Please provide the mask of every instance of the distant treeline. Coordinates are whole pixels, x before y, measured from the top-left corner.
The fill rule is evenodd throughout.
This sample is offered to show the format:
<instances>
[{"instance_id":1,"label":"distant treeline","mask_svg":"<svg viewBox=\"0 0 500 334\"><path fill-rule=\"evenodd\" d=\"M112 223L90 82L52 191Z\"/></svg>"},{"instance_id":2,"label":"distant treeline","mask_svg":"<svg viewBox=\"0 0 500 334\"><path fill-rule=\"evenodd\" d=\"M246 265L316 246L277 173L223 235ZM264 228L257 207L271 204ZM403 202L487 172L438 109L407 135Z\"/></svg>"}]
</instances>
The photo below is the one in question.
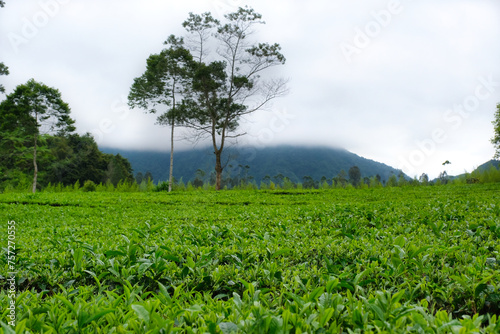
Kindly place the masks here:
<instances>
[{"instance_id":1,"label":"distant treeline","mask_svg":"<svg viewBox=\"0 0 500 334\"><path fill-rule=\"evenodd\" d=\"M222 184L224 189L322 189L345 188L365 188L388 187L419 186L428 186L450 184L496 183L500 181L500 170L497 164L490 163L479 168L472 172L455 177L448 176L446 172L441 173L439 177L434 180L430 180L427 174L423 174L418 178L409 179L406 175L401 172L398 174L391 174L387 181L383 180L378 174L371 177L361 177L361 170L356 166L351 167L347 172L341 170L337 175L332 178L328 178L324 176L319 179L315 179L310 176L304 176L301 182L295 182L281 173L273 176L265 175L259 183L255 179L249 172L248 166L241 166L241 172L234 176L228 172L223 175ZM185 183L181 177L178 181L174 179L174 188L178 190L205 189L211 189L215 183L215 173L208 173L198 168L195 174L194 180L192 179ZM136 183L140 184L143 177L142 173L138 173ZM156 189L162 186L166 187L167 182L158 182ZM151 176L150 171L145 174Z\"/></svg>"},{"instance_id":2,"label":"distant treeline","mask_svg":"<svg viewBox=\"0 0 500 334\"><path fill-rule=\"evenodd\" d=\"M398 176L392 175L387 182L381 182L378 176L360 179L356 178L356 168L350 168L351 175L342 172L332 179L323 178L319 180L315 180L307 176L303 177L303 182L297 183L291 181L287 177L280 174L275 176L266 178L258 184L250 177L246 178L227 178L223 180L224 189L245 190L278 190L307 189L359 189L389 187L442 186L448 184L455 184L495 183L500 182L500 169L492 164L484 168L478 169L471 173L464 174L458 177L450 178L444 172L438 179L430 181L425 173L420 178L408 179L402 174ZM159 192L168 190L168 182L162 182L154 183L150 173L137 173L136 178L129 177L113 181L109 174L104 173L105 182L96 182L90 179L83 182L78 180L71 184L59 182L55 183L49 182L41 191L46 192L74 192L78 191L87 192ZM202 181L204 174L200 169L194 181L184 182L182 178L174 181L173 191L192 191L215 190L215 182L211 176ZM3 192L29 192L31 183L27 182L14 187L6 187ZM113 165L116 158L112 156L108 164ZM116 167L111 167L107 171L116 171Z\"/></svg>"},{"instance_id":3,"label":"distant treeline","mask_svg":"<svg viewBox=\"0 0 500 334\"><path fill-rule=\"evenodd\" d=\"M295 184L304 183L303 176L308 176L319 182L323 178L329 179L328 183L343 170L346 175L351 167L356 166L360 169L362 178L379 175L381 182L387 181L392 174L399 176L401 171L381 163L361 157L344 149L325 147L313 147L281 145L261 148L245 146L228 148L224 157L225 167L222 174L226 186L230 188L238 185L241 180L254 181L259 185L269 179L275 183L282 182L278 179L274 179L275 176L284 175ZM193 184L196 179L211 183L211 178L215 180L214 161L212 150L208 147L188 149L176 152L174 156L174 168L173 175L178 180L183 179L186 184L190 180ZM169 152L138 151L107 148L101 148L105 153L120 154L129 160L135 172L150 172L156 181L168 180ZM201 171L203 176L198 175Z\"/></svg>"},{"instance_id":4,"label":"distant treeline","mask_svg":"<svg viewBox=\"0 0 500 334\"><path fill-rule=\"evenodd\" d=\"M37 190L53 189L55 184L60 189L70 186L74 188L78 183L88 181L97 184L103 183L108 187L116 188L120 183L133 183L134 179L130 163L120 155L106 154L100 151L96 143L91 135L66 134L64 135L40 135L38 142L38 175ZM19 138L5 138L0 146L0 192L21 191L31 189L33 181L33 151L27 144L19 143Z\"/></svg>"},{"instance_id":5,"label":"distant treeline","mask_svg":"<svg viewBox=\"0 0 500 334\"><path fill-rule=\"evenodd\" d=\"M96 184L103 183L115 187L121 182L134 182L131 165L127 159L120 155L107 154L100 151L94 139L90 134L80 135L76 133L75 121L71 118L69 105L63 100L60 92L56 89L31 79L25 84L18 85L12 93L8 94L4 100L0 102L0 192L31 190L33 193L56 184L60 187L65 187L87 181Z\"/></svg>"}]
</instances>

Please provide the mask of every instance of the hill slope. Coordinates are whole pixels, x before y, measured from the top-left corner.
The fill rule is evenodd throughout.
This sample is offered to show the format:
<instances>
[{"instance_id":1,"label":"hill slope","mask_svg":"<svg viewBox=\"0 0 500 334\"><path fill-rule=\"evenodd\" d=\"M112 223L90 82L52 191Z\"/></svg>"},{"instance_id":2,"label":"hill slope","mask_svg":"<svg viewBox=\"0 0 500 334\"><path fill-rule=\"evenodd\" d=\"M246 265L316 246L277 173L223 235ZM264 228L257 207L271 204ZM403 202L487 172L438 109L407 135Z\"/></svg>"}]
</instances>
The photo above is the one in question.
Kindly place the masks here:
<instances>
[{"instance_id":1,"label":"hill slope","mask_svg":"<svg viewBox=\"0 0 500 334\"><path fill-rule=\"evenodd\" d=\"M223 160L227 165L224 173L230 173L232 177L239 175L244 178L245 173L259 183L267 175L271 177L281 174L294 182L302 182L303 176L310 176L316 180L320 180L324 175L327 179L331 179L343 170L347 173L350 167L358 166L363 177L370 177L379 174L383 180L387 180L393 173L398 175L399 171L387 165L361 157L346 150L322 147L279 146L264 148L246 148L228 149ZM169 152L132 151L106 148L102 148L104 152L115 154L119 153L130 161L135 173L151 171L155 181L168 180ZM174 152L174 176L178 180L182 177L185 182L193 180L198 169L204 170L208 176L214 169L215 161L211 148Z\"/></svg>"},{"instance_id":2,"label":"hill slope","mask_svg":"<svg viewBox=\"0 0 500 334\"><path fill-rule=\"evenodd\" d=\"M474 170L480 172L484 172L487 170L491 168L491 166L495 167L495 168L499 169L500 165L500 161L498 160L491 160L481 165Z\"/></svg>"}]
</instances>

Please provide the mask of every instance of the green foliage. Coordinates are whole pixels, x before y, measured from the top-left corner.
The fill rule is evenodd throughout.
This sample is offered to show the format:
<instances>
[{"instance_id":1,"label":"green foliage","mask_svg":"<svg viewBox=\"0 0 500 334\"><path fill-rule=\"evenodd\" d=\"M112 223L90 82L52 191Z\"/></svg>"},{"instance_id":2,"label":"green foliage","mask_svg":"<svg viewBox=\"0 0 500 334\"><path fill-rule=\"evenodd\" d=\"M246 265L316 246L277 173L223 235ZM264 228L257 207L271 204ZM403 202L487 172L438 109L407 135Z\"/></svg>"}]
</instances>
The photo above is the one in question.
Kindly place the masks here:
<instances>
[{"instance_id":1,"label":"green foliage","mask_svg":"<svg viewBox=\"0 0 500 334\"><path fill-rule=\"evenodd\" d=\"M398 180L396 176L396 175L392 174L394 175L391 175L387 181L386 186L390 187L394 187L398 186Z\"/></svg>"},{"instance_id":2,"label":"green foliage","mask_svg":"<svg viewBox=\"0 0 500 334\"><path fill-rule=\"evenodd\" d=\"M76 130L73 125L75 121L70 118L70 107L62 100L61 93L56 89L30 79L26 84L20 85L0 104L0 153L5 157L10 157L2 161L3 168L11 169L15 163L13 156L18 155L23 155L27 147L31 148L33 165L33 192L37 190L38 167L38 155L44 153L41 146L43 139L42 135L57 133L61 135L68 134Z\"/></svg>"},{"instance_id":3,"label":"green foliage","mask_svg":"<svg viewBox=\"0 0 500 334\"><path fill-rule=\"evenodd\" d=\"M350 183L355 187L359 186L361 181L361 172L358 166L352 166L349 170L348 172L349 178Z\"/></svg>"},{"instance_id":4,"label":"green foliage","mask_svg":"<svg viewBox=\"0 0 500 334\"><path fill-rule=\"evenodd\" d=\"M16 265L18 294L16 298L16 332L92 333L97 332L154 332L273 333L303 332L390 333L498 333L500 309L500 229L499 184L455 186L318 190L242 191L215 192L133 193L122 192L11 194L0 194L0 221L16 220ZM0 303L7 305L7 283L4 279L1 284ZM0 317L4 334L10 331L5 311ZM8 272L5 253L0 264Z\"/></svg>"},{"instance_id":5,"label":"green foliage","mask_svg":"<svg viewBox=\"0 0 500 334\"><path fill-rule=\"evenodd\" d=\"M110 180L116 186L121 179L128 182L132 181L132 171L129 161L119 155L104 154L98 148L96 143L90 134L80 135L72 133L74 129L73 122L69 117L69 107L60 99L60 93L56 90L30 80L27 85L21 85L0 104L0 191L11 191L25 188L26 176L36 174L37 189L44 189L48 184L55 185L60 184L64 186L73 185L79 180L87 180L92 181L96 184ZM29 109L33 99L47 99L39 108ZM51 186L48 191L59 191ZM33 169L35 159L37 168ZM51 134L39 134L45 131ZM34 184L32 175L30 183Z\"/></svg>"},{"instance_id":6,"label":"green foliage","mask_svg":"<svg viewBox=\"0 0 500 334\"><path fill-rule=\"evenodd\" d=\"M181 177L179 181L174 183L172 189L178 191L184 191L186 189L185 184L182 178Z\"/></svg>"},{"instance_id":7,"label":"green foliage","mask_svg":"<svg viewBox=\"0 0 500 334\"><path fill-rule=\"evenodd\" d=\"M317 187L317 185L313 178L309 176L305 176L304 175L302 184L303 188L310 189L318 188ZM289 181L288 177L287 180Z\"/></svg>"},{"instance_id":8,"label":"green foliage","mask_svg":"<svg viewBox=\"0 0 500 334\"><path fill-rule=\"evenodd\" d=\"M146 71L139 77L134 79L128 99L130 107L138 107L150 113L157 113L158 106L163 105L169 107L167 111L159 115L157 119L159 125L173 125L181 119L176 110L176 103L182 104L182 95L189 90L188 84L189 72L193 64L193 58L189 51L185 48L183 40L171 35L164 44L170 46L157 54L150 55L147 61Z\"/></svg>"},{"instance_id":9,"label":"green foliage","mask_svg":"<svg viewBox=\"0 0 500 334\"><path fill-rule=\"evenodd\" d=\"M419 181L422 185L428 185L429 181L429 178L427 174L425 173L424 173L420 176Z\"/></svg>"},{"instance_id":10,"label":"green foliage","mask_svg":"<svg viewBox=\"0 0 500 334\"><path fill-rule=\"evenodd\" d=\"M224 168L221 162L222 153L228 138L233 137L242 116L259 110L271 100L285 93L283 80L271 80L264 82L261 78L261 73L271 67L284 64L285 59L278 44L256 43L251 39L254 25L262 24L261 15L250 8L246 7L224 16L224 23L214 19L210 13L199 15L191 13L183 25L191 42L186 47L182 39L171 35L165 43L171 47L163 50L161 54L149 56L146 74L134 80L129 99L132 106L137 106L155 113L157 104L169 105L169 110L158 118L159 124L171 124L173 129L174 123L184 125L204 135L208 134L212 139L216 173L215 186L217 190L222 189L222 173ZM256 98L258 102L252 107L247 106L249 97ZM211 44L214 48L206 48Z\"/></svg>"},{"instance_id":11,"label":"green foliage","mask_svg":"<svg viewBox=\"0 0 500 334\"><path fill-rule=\"evenodd\" d=\"M183 98L189 95L191 90L190 83L191 74L194 64L193 58L190 52L185 48L183 39L172 35L164 42L170 48L162 50L160 54L150 55L147 61L147 66L146 71L141 77L135 78L128 98L130 107L139 107L151 113L157 113L158 106L168 107L166 111L157 117L157 123L161 125L171 125L171 145L169 179L169 184L173 184L174 129L176 125L182 125L184 116L180 110L185 103Z\"/></svg>"},{"instance_id":12,"label":"green foliage","mask_svg":"<svg viewBox=\"0 0 500 334\"><path fill-rule=\"evenodd\" d=\"M0 75L8 75L9 73L8 68L4 63L0 63ZM3 85L0 85L0 93L5 93L5 89ZM0 6L1 4L3 8L3 3L4 2L0 1Z\"/></svg>"},{"instance_id":13,"label":"green foliage","mask_svg":"<svg viewBox=\"0 0 500 334\"><path fill-rule=\"evenodd\" d=\"M153 189L154 192L168 192L169 189L168 182L162 181L163 182L159 182Z\"/></svg>"},{"instance_id":14,"label":"green foliage","mask_svg":"<svg viewBox=\"0 0 500 334\"><path fill-rule=\"evenodd\" d=\"M397 184L400 188L401 187L409 185L409 183L407 179L405 177L403 173L400 173L398 177Z\"/></svg>"},{"instance_id":15,"label":"green foliage","mask_svg":"<svg viewBox=\"0 0 500 334\"><path fill-rule=\"evenodd\" d=\"M17 170L7 170L3 175L4 182L1 183L1 187L4 193L17 192L27 192L31 190L32 184L32 176L26 174L21 171Z\"/></svg>"},{"instance_id":16,"label":"green foliage","mask_svg":"<svg viewBox=\"0 0 500 334\"><path fill-rule=\"evenodd\" d=\"M247 174L247 180L251 177L260 185L262 181L268 186L272 176L281 172L295 184L302 182L304 176L311 176L313 180L320 181L324 175L328 176L328 183L331 184L331 178L335 177L341 170L348 171L353 164L359 167L363 177L378 177L378 182L382 183L388 179L391 173L398 175L399 171L385 165L363 158L344 150L320 147L277 146L279 147L258 148L244 147L236 148L230 147L226 148L226 155L224 160L230 157L228 168L225 169L224 178L231 177L235 182L238 177L242 179L245 175L236 168L229 167L229 165L237 166L241 165L250 167ZM210 174L213 170L215 160L212 156L213 149L203 148L176 152L175 162L177 167L174 172L177 179L183 178L185 182L191 181L195 187L203 187L203 183L210 181ZM107 150L106 153L119 153L130 161L134 171L141 172L151 171L156 180L167 180L169 176L168 171L169 155L161 152L144 152L121 150ZM225 184L234 183L229 181ZM276 183L276 179L271 180ZM203 175L198 172L202 171Z\"/></svg>"},{"instance_id":17,"label":"green foliage","mask_svg":"<svg viewBox=\"0 0 500 334\"><path fill-rule=\"evenodd\" d=\"M75 134L64 136L57 136L49 137L47 141L52 159L46 170L46 174L42 179L42 183L46 182L68 184L72 184L78 180L90 180L97 184L106 181L108 166L111 162L111 155L107 155L101 152L92 136L88 133L82 136Z\"/></svg>"},{"instance_id":18,"label":"green foliage","mask_svg":"<svg viewBox=\"0 0 500 334\"><path fill-rule=\"evenodd\" d=\"M92 192L96 191L96 185L93 181L89 180L87 180L86 182L85 180L82 190L85 192Z\"/></svg>"},{"instance_id":19,"label":"green foliage","mask_svg":"<svg viewBox=\"0 0 500 334\"><path fill-rule=\"evenodd\" d=\"M476 169L471 173L466 173L457 177L453 179L453 184L470 184L483 183L481 184L490 183L496 183L500 182L500 175L499 162L493 160L485 164L484 164Z\"/></svg>"},{"instance_id":20,"label":"green foliage","mask_svg":"<svg viewBox=\"0 0 500 334\"><path fill-rule=\"evenodd\" d=\"M294 189L295 188L295 184L289 179L285 177L283 181L283 189L287 190L292 189Z\"/></svg>"},{"instance_id":21,"label":"green foliage","mask_svg":"<svg viewBox=\"0 0 500 334\"><path fill-rule=\"evenodd\" d=\"M500 169L499 169L492 165L491 164L489 168L488 169L481 173L479 173L478 178L482 183L495 183L500 182Z\"/></svg>"},{"instance_id":22,"label":"green foliage","mask_svg":"<svg viewBox=\"0 0 500 334\"><path fill-rule=\"evenodd\" d=\"M120 192L138 192L140 188L138 184L134 181L126 180L120 180L117 185L115 189L115 191Z\"/></svg>"},{"instance_id":23,"label":"green foliage","mask_svg":"<svg viewBox=\"0 0 500 334\"><path fill-rule=\"evenodd\" d=\"M334 182L336 187L340 188L344 188L347 186L348 182L347 177L347 173L342 169L337 175L337 176L333 178L333 182Z\"/></svg>"},{"instance_id":24,"label":"green foliage","mask_svg":"<svg viewBox=\"0 0 500 334\"><path fill-rule=\"evenodd\" d=\"M108 180L116 187L120 182L124 182L128 184L132 183L134 180L132 172L132 168L128 160L119 154L113 156L109 156L109 161L107 169L106 178Z\"/></svg>"}]
</instances>

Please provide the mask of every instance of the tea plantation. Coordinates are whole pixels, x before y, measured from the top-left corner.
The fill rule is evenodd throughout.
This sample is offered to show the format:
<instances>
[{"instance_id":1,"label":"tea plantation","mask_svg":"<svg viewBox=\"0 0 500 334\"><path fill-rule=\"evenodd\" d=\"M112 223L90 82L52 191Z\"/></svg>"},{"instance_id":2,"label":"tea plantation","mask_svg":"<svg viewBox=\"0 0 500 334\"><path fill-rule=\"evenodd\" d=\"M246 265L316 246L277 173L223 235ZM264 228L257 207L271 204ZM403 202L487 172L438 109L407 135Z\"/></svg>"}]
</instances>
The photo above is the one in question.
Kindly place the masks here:
<instances>
[{"instance_id":1,"label":"tea plantation","mask_svg":"<svg viewBox=\"0 0 500 334\"><path fill-rule=\"evenodd\" d=\"M338 333L500 333L500 184L395 188L270 191L199 191L164 193L75 192L71 193L0 194L0 210L2 253L0 333Z\"/></svg>"}]
</instances>

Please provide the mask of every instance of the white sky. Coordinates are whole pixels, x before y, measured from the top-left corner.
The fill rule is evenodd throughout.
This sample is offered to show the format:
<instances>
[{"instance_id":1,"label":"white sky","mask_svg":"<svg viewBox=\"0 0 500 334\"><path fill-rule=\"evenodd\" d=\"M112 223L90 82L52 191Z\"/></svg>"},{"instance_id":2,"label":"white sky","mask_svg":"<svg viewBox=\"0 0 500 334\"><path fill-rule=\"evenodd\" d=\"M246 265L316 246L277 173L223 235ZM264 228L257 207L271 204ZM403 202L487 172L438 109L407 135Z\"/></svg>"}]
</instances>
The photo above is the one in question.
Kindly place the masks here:
<instances>
[{"instance_id":1,"label":"white sky","mask_svg":"<svg viewBox=\"0 0 500 334\"><path fill-rule=\"evenodd\" d=\"M445 169L441 164L448 159L453 163L445 168L452 175L469 171L492 158L494 151L490 139L493 135L493 116L500 98L500 2L496 0L364 0L286 0L186 0L182 1L150 0L6 0L6 6L0 10L0 61L9 66L10 76L0 78L8 93L31 78L59 89L71 108L79 133L92 132L100 146L135 149L169 150L169 129L154 125L156 116L128 110L126 98L134 78L143 74L147 57L161 50L163 41L171 34L184 35L182 24L189 12L200 13L210 11L217 18L247 4L262 15L267 24L259 27L258 42L280 43L288 62L275 73L290 79L288 96L275 101L269 111L260 111L247 118L241 127L249 134L239 139L239 145L258 145L301 144L343 147L357 154L401 169L412 177L427 172L432 179ZM176 144L178 148L191 148L193 143L180 139Z\"/></svg>"}]
</instances>

